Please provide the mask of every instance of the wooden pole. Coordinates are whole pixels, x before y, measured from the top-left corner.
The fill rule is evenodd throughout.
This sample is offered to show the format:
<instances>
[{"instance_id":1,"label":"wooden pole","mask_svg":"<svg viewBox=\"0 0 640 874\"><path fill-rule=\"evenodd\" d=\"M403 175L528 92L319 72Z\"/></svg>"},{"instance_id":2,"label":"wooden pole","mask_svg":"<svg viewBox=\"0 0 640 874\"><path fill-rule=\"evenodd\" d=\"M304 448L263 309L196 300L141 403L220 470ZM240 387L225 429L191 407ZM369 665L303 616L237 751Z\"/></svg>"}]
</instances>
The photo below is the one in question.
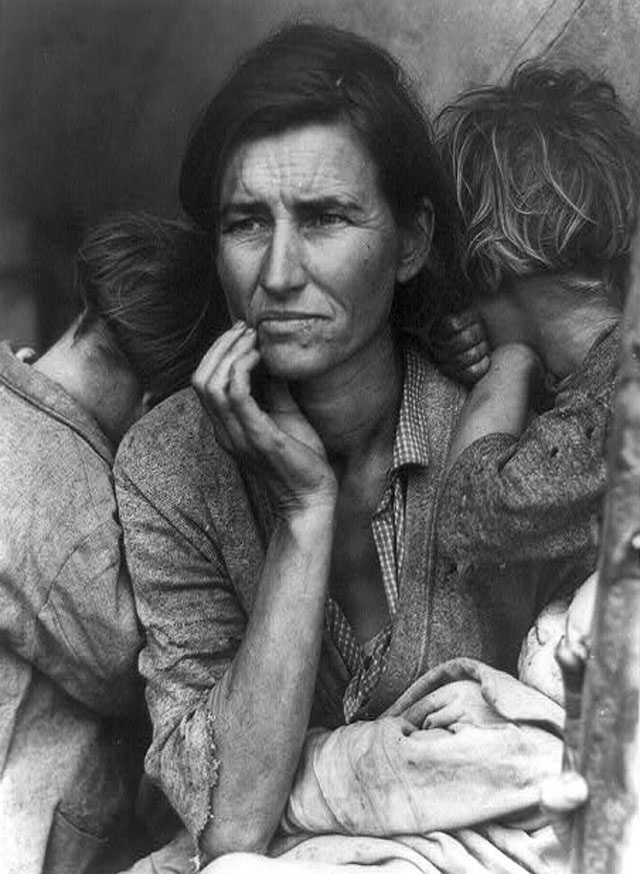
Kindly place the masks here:
<instances>
[{"instance_id":1,"label":"wooden pole","mask_svg":"<svg viewBox=\"0 0 640 874\"><path fill-rule=\"evenodd\" d=\"M628 298L623 323L619 382L615 394L609 452L609 483L605 505L599 566L599 578L589 656L584 677L580 731L569 725L568 735L578 741L578 767L589 785L589 802L576 816L574 832L573 871L578 874L636 874L640 869L640 822L638 816L639 767L638 744L640 665L640 234L637 234L632 253Z\"/></svg>"}]
</instances>

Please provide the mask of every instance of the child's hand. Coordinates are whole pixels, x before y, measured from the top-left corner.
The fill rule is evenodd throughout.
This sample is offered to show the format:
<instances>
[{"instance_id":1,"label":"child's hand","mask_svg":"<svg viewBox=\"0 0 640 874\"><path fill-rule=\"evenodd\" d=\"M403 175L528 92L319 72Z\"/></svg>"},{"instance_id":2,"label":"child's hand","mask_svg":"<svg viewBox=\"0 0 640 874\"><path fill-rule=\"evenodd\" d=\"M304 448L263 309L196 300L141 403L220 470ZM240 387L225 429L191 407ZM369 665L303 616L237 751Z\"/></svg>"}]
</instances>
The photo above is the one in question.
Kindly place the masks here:
<instances>
[{"instance_id":1,"label":"child's hand","mask_svg":"<svg viewBox=\"0 0 640 874\"><path fill-rule=\"evenodd\" d=\"M490 363L490 352L484 326L477 310L470 308L460 313L445 317L436 328L432 339L431 348L435 359L443 371L453 378L467 385L473 385L488 371Z\"/></svg>"},{"instance_id":2,"label":"child's hand","mask_svg":"<svg viewBox=\"0 0 640 874\"><path fill-rule=\"evenodd\" d=\"M478 726L494 724L503 721L483 697L480 684L471 680L461 680L448 683L428 695L426 700L431 709L425 718L423 724L423 728L450 728L455 731L455 725L461 723L472 724Z\"/></svg>"}]
</instances>

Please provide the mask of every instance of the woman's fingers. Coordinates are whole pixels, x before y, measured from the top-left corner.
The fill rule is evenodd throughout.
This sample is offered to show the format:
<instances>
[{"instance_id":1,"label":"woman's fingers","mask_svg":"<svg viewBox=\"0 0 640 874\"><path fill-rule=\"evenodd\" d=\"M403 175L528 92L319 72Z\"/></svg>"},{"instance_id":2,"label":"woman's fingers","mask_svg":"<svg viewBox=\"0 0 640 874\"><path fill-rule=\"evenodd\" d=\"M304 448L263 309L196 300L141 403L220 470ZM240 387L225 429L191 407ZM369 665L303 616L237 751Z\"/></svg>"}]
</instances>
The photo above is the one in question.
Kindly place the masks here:
<instances>
[{"instance_id":1,"label":"woman's fingers","mask_svg":"<svg viewBox=\"0 0 640 874\"><path fill-rule=\"evenodd\" d=\"M335 479L328 463L320 440L300 411L287 386L268 383L265 388L266 412L255 400L252 383L252 373L260 360L255 331L239 322L214 343L205 356L194 375L192 383L211 419L219 442L235 454L258 467L271 482L282 499L295 507L297 502L331 493Z\"/></svg>"},{"instance_id":2,"label":"woman's fingers","mask_svg":"<svg viewBox=\"0 0 640 874\"><path fill-rule=\"evenodd\" d=\"M224 335L225 342L224 346L215 348L215 344L205 356L193 376L192 383L195 389L207 407L215 414L224 409L228 406L228 395L230 372L245 355L252 353L255 349L256 337L254 330L246 328L230 337Z\"/></svg>"},{"instance_id":3,"label":"woman's fingers","mask_svg":"<svg viewBox=\"0 0 640 874\"><path fill-rule=\"evenodd\" d=\"M230 367L242 356L256 345L256 332L246 326L240 329L236 327L225 333L207 352L193 375L192 384L200 394L214 394L221 391L226 393Z\"/></svg>"},{"instance_id":4,"label":"woman's fingers","mask_svg":"<svg viewBox=\"0 0 640 874\"><path fill-rule=\"evenodd\" d=\"M242 442L245 449L262 451L274 441L276 436L274 426L270 416L259 407L252 393L251 382L251 373L260 360L260 354L256 348L250 348L245 354L238 358L230 365L228 375L227 404L220 414L242 435Z\"/></svg>"},{"instance_id":5,"label":"woman's fingers","mask_svg":"<svg viewBox=\"0 0 640 874\"><path fill-rule=\"evenodd\" d=\"M230 364L227 376L227 390L230 406L234 408L245 406L250 400L253 406L257 406L252 396L251 381L251 373L260 360L260 354L255 345L247 344L244 349L239 342L237 345L241 352Z\"/></svg>"},{"instance_id":6,"label":"woman's fingers","mask_svg":"<svg viewBox=\"0 0 640 874\"><path fill-rule=\"evenodd\" d=\"M260 357L255 347L256 339L255 331L248 329L244 323L239 322L216 341L203 358L192 379L192 384L213 423L217 439L227 449L243 455L247 450L242 429L231 407L230 391L231 375L235 373L237 381L239 375L255 366ZM236 391L240 390L236 384Z\"/></svg>"},{"instance_id":7,"label":"woman's fingers","mask_svg":"<svg viewBox=\"0 0 640 874\"><path fill-rule=\"evenodd\" d=\"M206 382L211 375L217 368L224 357L232 348L239 338L246 333L247 329L246 323L242 321L237 321L231 328L223 333L212 345L205 354L194 374L192 381L197 383Z\"/></svg>"}]
</instances>

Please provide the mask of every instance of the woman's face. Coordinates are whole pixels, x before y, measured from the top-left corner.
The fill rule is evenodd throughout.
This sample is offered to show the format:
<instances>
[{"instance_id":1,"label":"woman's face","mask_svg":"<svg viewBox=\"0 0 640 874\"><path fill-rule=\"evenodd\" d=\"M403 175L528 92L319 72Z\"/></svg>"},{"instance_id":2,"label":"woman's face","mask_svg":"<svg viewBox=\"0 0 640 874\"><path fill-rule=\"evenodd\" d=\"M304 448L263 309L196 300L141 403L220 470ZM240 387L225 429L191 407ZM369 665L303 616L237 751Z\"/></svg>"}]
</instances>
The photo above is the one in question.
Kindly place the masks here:
<instances>
[{"instance_id":1,"label":"woman's face","mask_svg":"<svg viewBox=\"0 0 640 874\"><path fill-rule=\"evenodd\" d=\"M410 278L403 275L404 239L379 188L373 163L349 124L313 124L241 145L233 155L223 175L220 198L220 235L216 263L232 316L256 327L262 358L271 373L286 379L307 379L328 372L389 335L389 314L396 281Z\"/></svg>"}]
</instances>

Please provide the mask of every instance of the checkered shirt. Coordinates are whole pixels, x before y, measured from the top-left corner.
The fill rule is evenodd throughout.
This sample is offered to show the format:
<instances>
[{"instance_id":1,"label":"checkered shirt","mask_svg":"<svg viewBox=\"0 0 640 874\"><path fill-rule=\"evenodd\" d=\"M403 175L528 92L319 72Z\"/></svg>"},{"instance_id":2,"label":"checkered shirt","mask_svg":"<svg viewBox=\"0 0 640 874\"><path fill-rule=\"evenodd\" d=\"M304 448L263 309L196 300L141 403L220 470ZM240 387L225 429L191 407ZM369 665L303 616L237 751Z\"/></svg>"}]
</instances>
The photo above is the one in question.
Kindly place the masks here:
<instances>
[{"instance_id":1,"label":"checkered shirt","mask_svg":"<svg viewBox=\"0 0 640 874\"><path fill-rule=\"evenodd\" d=\"M427 365L415 352L408 350L399 419L394 440L392 463L381 498L372 518L372 531L379 560L390 620L379 632L361 646L358 642L352 627L335 601L329 597L325 606L325 621L327 630L351 675L343 700L343 707L346 724L354 721L376 687L385 667L392 633L393 618L397 610L399 595L399 583L404 557L405 502L406 492L406 467L414 465L426 466L429 461L428 441L425 424L425 411L421 406L422 391L420 387L425 377Z\"/></svg>"}]
</instances>

